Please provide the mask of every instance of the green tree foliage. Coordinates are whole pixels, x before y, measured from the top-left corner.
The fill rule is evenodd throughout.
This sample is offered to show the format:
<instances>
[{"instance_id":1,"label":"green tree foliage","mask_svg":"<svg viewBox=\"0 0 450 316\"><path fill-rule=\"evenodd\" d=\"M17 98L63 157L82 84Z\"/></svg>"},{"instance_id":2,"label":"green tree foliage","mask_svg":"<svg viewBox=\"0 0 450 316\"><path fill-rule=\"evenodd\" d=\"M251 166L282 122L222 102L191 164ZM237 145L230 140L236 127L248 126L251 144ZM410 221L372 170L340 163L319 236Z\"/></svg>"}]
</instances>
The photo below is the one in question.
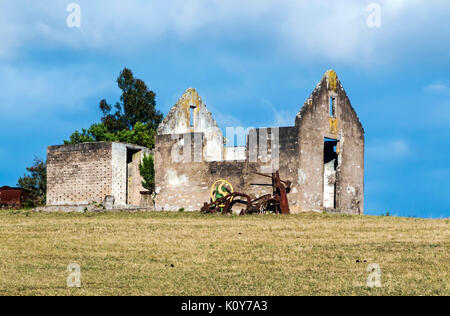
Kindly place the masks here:
<instances>
[{"instance_id":1,"label":"green tree foliage","mask_svg":"<svg viewBox=\"0 0 450 316\"><path fill-rule=\"evenodd\" d=\"M153 148L155 143L155 132L163 116L156 108L155 93L147 88L146 84L141 80L134 77L132 72L129 68L124 68L117 79L118 87L123 91L119 101L114 106L115 111L113 113L113 107L104 99L100 101L99 107L103 114L102 122L91 125L89 129L82 129L81 133L77 130L71 135L69 140L64 141L65 144L73 144L86 142L107 141L123 142Z\"/></svg>"},{"instance_id":2,"label":"green tree foliage","mask_svg":"<svg viewBox=\"0 0 450 316\"><path fill-rule=\"evenodd\" d=\"M154 161L153 156L144 154L143 160L142 161L139 166L140 173L143 179L142 183L143 187L151 192L155 191L154 190L155 184L155 178Z\"/></svg>"},{"instance_id":3,"label":"green tree foliage","mask_svg":"<svg viewBox=\"0 0 450 316\"><path fill-rule=\"evenodd\" d=\"M26 174L18 180L18 186L31 192L29 199L26 204L30 206L36 206L45 204L46 200L46 162L39 158L35 157L32 167L27 167L26 169L28 173Z\"/></svg>"},{"instance_id":4,"label":"green tree foliage","mask_svg":"<svg viewBox=\"0 0 450 316\"><path fill-rule=\"evenodd\" d=\"M114 133L126 129L130 130L139 122L145 124L150 128L155 129L157 128L162 119L162 114L156 110L155 93L147 88L146 84L142 80L134 78L132 71L128 68L124 68L117 80L118 85L122 92L120 99L114 106L116 112L112 113L112 107L106 100L102 100L99 106L104 115L102 121L110 132Z\"/></svg>"},{"instance_id":5,"label":"green tree foliage","mask_svg":"<svg viewBox=\"0 0 450 316\"><path fill-rule=\"evenodd\" d=\"M132 130L126 130L128 129L121 130L115 133L108 132L107 126L103 123L94 124L88 129L82 129L81 133L77 131L70 136L70 140L63 141L66 144L74 144L88 142L105 141L120 142L134 144L150 148L154 148L155 142L155 130L142 123L137 122Z\"/></svg>"}]
</instances>

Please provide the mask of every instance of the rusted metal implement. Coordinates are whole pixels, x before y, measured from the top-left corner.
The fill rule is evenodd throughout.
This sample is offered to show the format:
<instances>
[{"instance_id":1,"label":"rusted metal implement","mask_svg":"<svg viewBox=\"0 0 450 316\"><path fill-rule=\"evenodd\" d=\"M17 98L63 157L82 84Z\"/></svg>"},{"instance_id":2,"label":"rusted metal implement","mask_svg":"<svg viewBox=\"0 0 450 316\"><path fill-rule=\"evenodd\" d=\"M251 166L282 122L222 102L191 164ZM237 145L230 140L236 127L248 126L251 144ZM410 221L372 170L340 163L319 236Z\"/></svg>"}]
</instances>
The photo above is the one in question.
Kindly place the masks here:
<instances>
[{"instance_id":1,"label":"rusted metal implement","mask_svg":"<svg viewBox=\"0 0 450 316\"><path fill-rule=\"evenodd\" d=\"M267 194L257 198L253 199L248 195L240 192L234 192L232 185L227 181L223 179L217 180L213 185L211 189L211 202L206 204L206 201L201 209L201 213L218 213L227 214L232 212L232 207L237 204L242 204L246 207L240 211L240 215L265 213L272 212L278 214L290 214L289 204L287 196L291 187L291 182L282 180L280 178L278 170L277 172L271 174L255 173L264 177L271 178L273 191L272 194Z\"/></svg>"}]
</instances>

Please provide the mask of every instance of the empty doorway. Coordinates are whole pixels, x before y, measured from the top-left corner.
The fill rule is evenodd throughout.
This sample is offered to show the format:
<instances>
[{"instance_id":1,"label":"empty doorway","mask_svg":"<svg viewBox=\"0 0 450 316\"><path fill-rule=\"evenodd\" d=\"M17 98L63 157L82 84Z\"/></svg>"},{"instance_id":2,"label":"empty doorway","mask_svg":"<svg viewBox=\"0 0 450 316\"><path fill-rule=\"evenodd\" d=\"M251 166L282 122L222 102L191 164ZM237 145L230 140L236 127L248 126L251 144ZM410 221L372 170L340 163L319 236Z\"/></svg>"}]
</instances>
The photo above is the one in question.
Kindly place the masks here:
<instances>
[{"instance_id":1,"label":"empty doorway","mask_svg":"<svg viewBox=\"0 0 450 316\"><path fill-rule=\"evenodd\" d=\"M338 165L338 161L337 146L339 141L334 139L324 138L324 168L323 181L324 185L323 194L323 204L324 208L335 209L336 207L336 176Z\"/></svg>"}]
</instances>

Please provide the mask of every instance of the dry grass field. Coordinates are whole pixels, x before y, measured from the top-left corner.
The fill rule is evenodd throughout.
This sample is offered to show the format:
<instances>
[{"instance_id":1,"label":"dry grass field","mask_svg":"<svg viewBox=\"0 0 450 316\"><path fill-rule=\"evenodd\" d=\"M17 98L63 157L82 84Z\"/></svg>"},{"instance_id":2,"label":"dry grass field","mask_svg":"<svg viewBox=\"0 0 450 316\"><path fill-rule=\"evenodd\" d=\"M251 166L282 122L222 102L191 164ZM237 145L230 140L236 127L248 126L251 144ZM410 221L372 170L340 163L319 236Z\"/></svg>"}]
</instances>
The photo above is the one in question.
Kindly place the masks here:
<instances>
[{"instance_id":1,"label":"dry grass field","mask_svg":"<svg viewBox=\"0 0 450 316\"><path fill-rule=\"evenodd\" d=\"M316 214L280 216L269 215L244 217L204 215L184 212L160 213L94 213L76 214L0 211L0 295L449 295L450 231L449 219L431 220L404 218ZM81 288L67 288L67 267L71 262L81 265ZM370 263L378 263L381 269L381 288L369 288L366 283L368 275L367 268Z\"/></svg>"}]
</instances>

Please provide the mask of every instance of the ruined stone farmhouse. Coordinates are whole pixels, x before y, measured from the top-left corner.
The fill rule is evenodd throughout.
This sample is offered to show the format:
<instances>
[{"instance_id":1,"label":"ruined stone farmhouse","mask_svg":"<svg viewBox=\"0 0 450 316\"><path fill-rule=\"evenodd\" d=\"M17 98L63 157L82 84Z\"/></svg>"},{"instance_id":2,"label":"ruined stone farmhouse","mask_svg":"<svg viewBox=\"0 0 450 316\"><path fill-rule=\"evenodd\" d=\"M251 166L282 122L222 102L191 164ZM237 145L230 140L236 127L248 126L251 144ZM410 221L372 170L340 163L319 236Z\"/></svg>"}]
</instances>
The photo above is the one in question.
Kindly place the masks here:
<instances>
[{"instance_id":1,"label":"ruined stone farmhouse","mask_svg":"<svg viewBox=\"0 0 450 316\"><path fill-rule=\"evenodd\" d=\"M158 210L176 211L182 208L189 211L199 210L204 202L209 202L211 185L218 179L226 179L232 184L235 191L244 192L254 197L272 193L272 188L265 178L255 172L269 173L279 171L281 178L292 182L292 188L288 196L291 212L312 211L335 211L358 214L363 214L364 198L364 130L336 73L332 70L327 72L292 120L292 126L263 128L228 128L225 136L195 89L189 88L170 111L158 128L154 152L156 196L154 208ZM107 196L113 196L115 207L143 206L143 190L138 167L144 153L149 153L149 149L127 144L99 142L74 145L52 146L48 147L48 181L47 204L51 206L90 204L94 201L102 201ZM234 137L243 137L245 146L233 146Z\"/></svg>"},{"instance_id":2,"label":"ruined stone farmhouse","mask_svg":"<svg viewBox=\"0 0 450 316\"><path fill-rule=\"evenodd\" d=\"M210 188L216 179L225 179L232 183L235 191L247 193L254 197L272 193L266 179L255 172L269 173L279 171L281 178L292 182L292 190L288 196L291 212L332 210L358 214L362 214L364 198L364 130L353 107L335 72L331 70L327 72L303 105L296 117L292 119L293 127L258 128L247 130L245 147L229 147L225 138L201 98L194 89L188 89L167 115L159 127L156 139L155 160L157 198L156 203L156 210L175 210L182 208L189 210L199 210L203 203L210 200Z\"/></svg>"}]
</instances>

